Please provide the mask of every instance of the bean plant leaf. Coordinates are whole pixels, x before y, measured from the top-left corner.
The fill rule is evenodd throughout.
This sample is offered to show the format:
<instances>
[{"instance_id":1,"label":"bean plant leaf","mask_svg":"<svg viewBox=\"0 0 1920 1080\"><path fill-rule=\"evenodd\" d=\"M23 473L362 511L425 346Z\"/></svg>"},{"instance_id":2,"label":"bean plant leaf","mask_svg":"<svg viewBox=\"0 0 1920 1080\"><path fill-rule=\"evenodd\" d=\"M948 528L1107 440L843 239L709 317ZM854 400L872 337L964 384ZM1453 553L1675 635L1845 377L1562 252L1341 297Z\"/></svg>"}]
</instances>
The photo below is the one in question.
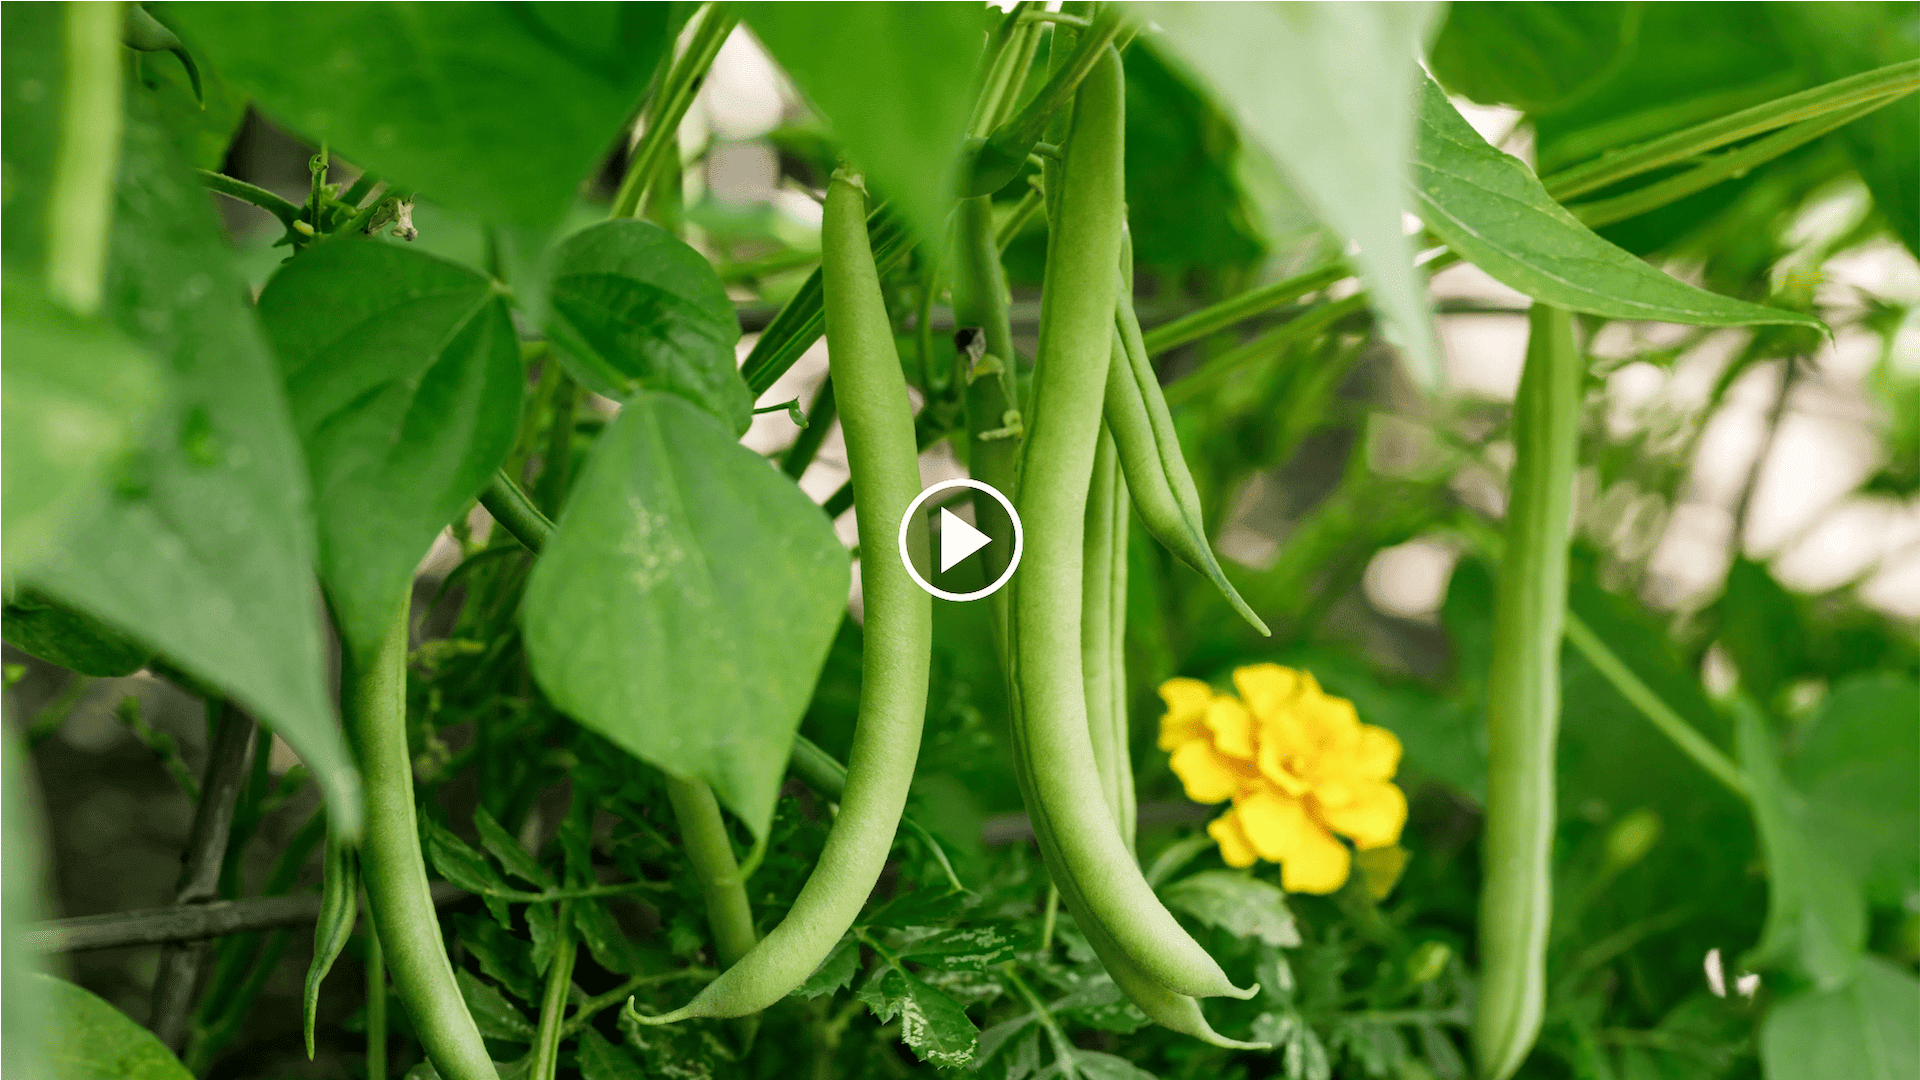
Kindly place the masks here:
<instances>
[{"instance_id":1,"label":"bean plant leaf","mask_svg":"<svg viewBox=\"0 0 1920 1080\"><path fill-rule=\"evenodd\" d=\"M609 971L624 974L637 974L645 968L646 958L621 928L611 912L602 901L596 899L574 900L571 909L575 928L597 963Z\"/></svg>"},{"instance_id":2,"label":"bean plant leaf","mask_svg":"<svg viewBox=\"0 0 1920 1080\"><path fill-rule=\"evenodd\" d=\"M576 187L615 140L668 43L666 5L634 3L569 5L389 3L282 5L192 3L172 8L184 32L208 53L227 80L254 96L256 105L276 121L400 186L419 191L436 202L499 223L538 229L554 226L574 200Z\"/></svg>"},{"instance_id":3,"label":"bean plant leaf","mask_svg":"<svg viewBox=\"0 0 1920 1080\"><path fill-rule=\"evenodd\" d=\"M151 1032L99 997L77 985L46 975L37 975L34 980L47 1005L47 1015L53 1018L45 1031L44 1063L48 1080L191 1080L192 1074Z\"/></svg>"},{"instance_id":4,"label":"bean plant leaf","mask_svg":"<svg viewBox=\"0 0 1920 1080\"><path fill-rule=\"evenodd\" d=\"M859 943L851 937L845 937L837 944L822 963L793 993L797 996L809 999L832 994L850 985L858 971L860 956Z\"/></svg>"},{"instance_id":5,"label":"bean plant leaf","mask_svg":"<svg viewBox=\"0 0 1920 1080\"><path fill-rule=\"evenodd\" d=\"M118 184L104 309L126 335L170 368L171 408L153 422L141 453L120 472L113 496L47 562L24 575L27 583L118 628L257 714L299 753L327 791L330 814L344 836L358 835L359 784L325 690L319 613L311 583L313 544L306 472L276 370L201 187L175 158L175 149L142 97L133 95Z\"/></svg>"},{"instance_id":6,"label":"bean plant leaf","mask_svg":"<svg viewBox=\"0 0 1920 1080\"><path fill-rule=\"evenodd\" d=\"M184 41L190 54L195 56L199 79L199 95L195 93L194 84L180 58L165 52L141 53L136 70L143 85L147 87L168 129L173 133L183 158L193 167L220 170L249 104L245 91L226 80L204 52L191 41ZM151 14L178 34L174 12L164 7Z\"/></svg>"},{"instance_id":7,"label":"bean plant leaf","mask_svg":"<svg viewBox=\"0 0 1920 1080\"><path fill-rule=\"evenodd\" d=\"M553 878L483 806L477 806L473 816L473 822L483 846L501 865L506 871L538 887L544 888L553 886Z\"/></svg>"},{"instance_id":8,"label":"bean plant leaf","mask_svg":"<svg viewBox=\"0 0 1920 1080\"><path fill-rule=\"evenodd\" d=\"M1920 771L1913 767L1920 755L1920 688L1911 677L1887 673L1854 677L1836 686L1824 701L1788 768L1795 787L1806 796L1808 828L1835 861L1863 884L1870 901L1892 908L1920 890L1920 851L1913 839L1920 834Z\"/></svg>"},{"instance_id":9,"label":"bean plant leaf","mask_svg":"<svg viewBox=\"0 0 1920 1080\"><path fill-rule=\"evenodd\" d=\"M935 249L945 241L947 214L955 194L959 155L973 103L977 65L987 26L977 5L945 2L807 5L747 2L737 6L757 37L824 118L852 164L865 174L877 196L897 205L923 244Z\"/></svg>"},{"instance_id":10,"label":"bean plant leaf","mask_svg":"<svg viewBox=\"0 0 1920 1080\"><path fill-rule=\"evenodd\" d=\"M1150 1022L1109 977L1102 975L1084 983L1053 1003L1050 1007L1057 1017L1066 1018L1099 1030L1128 1033L1136 1030Z\"/></svg>"},{"instance_id":11,"label":"bean plant leaf","mask_svg":"<svg viewBox=\"0 0 1920 1080\"><path fill-rule=\"evenodd\" d=\"M4 609L0 625L7 643L42 659L81 674L102 677L126 676L145 666L152 656L152 652L94 617L28 590L22 590Z\"/></svg>"},{"instance_id":12,"label":"bean plant leaf","mask_svg":"<svg viewBox=\"0 0 1920 1080\"><path fill-rule=\"evenodd\" d=\"M1080 1074L1090 1080L1155 1080L1154 1074L1140 1068L1127 1059L1098 1051L1079 1050L1074 1053L1074 1063Z\"/></svg>"},{"instance_id":13,"label":"bean plant leaf","mask_svg":"<svg viewBox=\"0 0 1920 1080\"><path fill-rule=\"evenodd\" d=\"M318 569L343 635L362 656L378 648L392 624L394 607L438 532L470 502L510 450L516 433L524 381L515 333L505 305L487 278L463 267L395 244L369 240L345 240L315 246L274 274L257 304L282 369L296 429L306 449L319 532Z\"/></svg>"},{"instance_id":14,"label":"bean plant leaf","mask_svg":"<svg viewBox=\"0 0 1920 1080\"><path fill-rule=\"evenodd\" d=\"M898 1018L902 1027L900 1037L923 1061L945 1069L965 1065L973 1058L979 1032L958 1002L897 966L882 966L862 986L856 995L882 1025Z\"/></svg>"},{"instance_id":15,"label":"bean plant leaf","mask_svg":"<svg viewBox=\"0 0 1920 1080\"><path fill-rule=\"evenodd\" d=\"M1419 217L1454 251L1501 282L1542 302L1607 318L1658 321L1705 326L1788 324L1822 327L1819 320L1809 315L1720 296L1678 281L1595 234L1552 198L1524 163L1488 145L1430 79L1425 81L1421 98L1419 147L1413 181Z\"/></svg>"},{"instance_id":16,"label":"bean plant leaf","mask_svg":"<svg viewBox=\"0 0 1920 1080\"><path fill-rule=\"evenodd\" d=\"M1272 946L1290 947L1300 945L1301 939L1287 904L1284 891L1272 884L1242 872L1227 870L1207 870L1179 880L1161 890L1162 899L1171 907L1184 912L1240 938L1256 938Z\"/></svg>"},{"instance_id":17,"label":"bean plant leaf","mask_svg":"<svg viewBox=\"0 0 1920 1080\"><path fill-rule=\"evenodd\" d=\"M485 857L444 826L424 815L420 820L424 849L435 870L449 882L482 898L489 911L502 926L511 926L511 918L506 899L491 894L510 889L509 885Z\"/></svg>"},{"instance_id":18,"label":"bean plant leaf","mask_svg":"<svg viewBox=\"0 0 1920 1080\"><path fill-rule=\"evenodd\" d=\"M565 239L555 252L549 291L547 334L568 372L588 390L621 399L641 388L675 393L714 414L742 434L751 422L752 396L740 375L734 351L741 334L731 299L708 261L691 247L651 221L615 220L593 225Z\"/></svg>"},{"instance_id":19,"label":"bean plant leaf","mask_svg":"<svg viewBox=\"0 0 1920 1080\"><path fill-rule=\"evenodd\" d=\"M1787 786L1770 733L1755 708L1746 707L1738 718L1736 742L1766 860L1769 884L1768 912L1761 939L1742 963L1755 967L1791 961L1823 990L1835 990L1855 974L1863 952L1867 930L1865 905L1858 882L1833 860L1825 843L1817 843L1808 827L1806 807L1800 795Z\"/></svg>"},{"instance_id":20,"label":"bean plant leaf","mask_svg":"<svg viewBox=\"0 0 1920 1080\"><path fill-rule=\"evenodd\" d=\"M1801 1080L1897 1080L1910 1074L1913 1062L1920 1059L1920 1027L1914 1020L1920 1013L1920 981L1910 972L1877 956L1868 956L1856 978L1835 990L1807 990L1777 1002L1768 1011L1760 1037L1761 1056L1767 1077Z\"/></svg>"},{"instance_id":21,"label":"bean plant leaf","mask_svg":"<svg viewBox=\"0 0 1920 1080\"><path fill-rule=\"evenodd\" d=\"M113 471L134 453L167 391L166 377L154 359L133 340L102 320L77 315L17 282L17 274L9 273L4 301L3 348L7 374L0 388L0 485L0 557L9 576L33 564L55 548L70 528L105 500Z\"/></svg>"},{"instance_id":22,"label":"bean plant leaf","mask_svg":"<svg viewBox=\"0 0 1920 1080\"><path fill-rule=\"evenodd\" d=\"M7 1035L0 1051L0 1065L11 1075L39 1076L48 1043L48 1018L53 1015L49 981L40 971L46 966L41 954L22 940L24 930L40 919L46 907L39 815L25 796L24 752L12 730L0 732L0 1027Z\"/></svg>"},{"instance_id":23,"label":"bean plant leaf","mask_svg":"<svg viewBox=\"0 0 1920 1080\"><path fill-rule=\"evenodd\" d=\"M1440 6L1427 3L1300 4L1252 2L1239 4L1144 3L1137 6L1164 31L1171 50L1201 74L1248 134L1280 164L1295 188L1312 203L1327 226L1359 247L1353 261L1369 291L1370 303L1404 351L1410 375L1423 387L1438 388L1443 373L1429 303L1403 224L1408 158L1413 149L1419 73L1416 58Z\"/></svg>"},{"instance_id":24,"label":"bean plant leaf","mask_svg":"<svg viewBox=\"0 0 1920 1080\"><path fill-rule=\"evenodd\" d=\"M529 943L506 929L496 919L478 914L456 913L445 917L461 944L463 950L477 961L482 972L499 983L523 1002L538 1003L542 996L542 985L533 970Z\"/></svg>"},{"instance_id":25,"label":"bean plant leaf","mask_svg":"<svg viewBox=\"0 0 1920 1080\"><path fill-rule=\"evenodd\" d=\"M1454 92L1479 102L1508 104L1529 113L1545 111L1577 97L1612 75L1630 57L1638 34L1641 5L1633 3L1566 3L1529 0L1501 3L1471 0L1450 4L1446 21L1428 58L1437 79Z\"/></svg>"},{"instance_id":26,"label":"bean plant leaf","mask_svg":"<svg viewBox=\"0 0 1920 1080\"><path fill-rule=\"evenodd\" d=\"M985 970L1011 958L1024 940L1009 925L975 922L968 925L925 929L917 933L911 932L893 950L900 959L941 970Z\"/></svg>"},{"instance_id":27,"label":"bean plant leaf","mask_svg":"<svg viewBox=\"0 0 1920 1080\"><path fill-rule=\"evenodd\" d=\"M576 1060L584 1080L645 1080L647 1074L624 1050L616 1046L590 1026L582 1030L577 1047Z\"/></svg>"},{"instance_id":28,"label":"bean plant leaf","mask_svg":"<svg viewBox=\"0 0 1920 1080\"><path fill-rule=\"evenodd\" d=\"M536 1029L526 1016L499 991L464 968L456 971L456 981L462 997L480 1032L484 1037L519 1043L531 1043L536 1035Z\"/></svg>"},{"instance_id":29,"label":"bean plant leaf","mask_svg":"<svg viewBox=\"0 0 1920 1080\"><path fill-rule=\"evenodd\" d=\"M844 608L850 577L849 557L816 505L712 417L678 396L645 391L627 403L596 447L527 586L524 617L528 650L535 675L557 706L614 743L676 775L704 781L758 835L766 834L797 726Z\"/></svg>"}]
</instances>

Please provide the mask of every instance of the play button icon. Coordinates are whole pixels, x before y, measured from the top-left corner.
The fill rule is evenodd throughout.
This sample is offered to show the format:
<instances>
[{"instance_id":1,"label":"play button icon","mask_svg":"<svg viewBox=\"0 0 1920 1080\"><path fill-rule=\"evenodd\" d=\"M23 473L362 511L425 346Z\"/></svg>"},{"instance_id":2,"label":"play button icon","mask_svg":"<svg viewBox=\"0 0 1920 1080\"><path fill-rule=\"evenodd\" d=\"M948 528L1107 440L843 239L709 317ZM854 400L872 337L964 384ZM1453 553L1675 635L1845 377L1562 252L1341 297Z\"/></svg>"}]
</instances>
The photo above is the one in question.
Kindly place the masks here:
<instances>
[{"instance_id":1,"label":"play button icon","mask_svg":"<svg viewBox=\"0 0 1920 1080\"><path fill-rule=\"evenodd\" d=\"M975 600L991 595L1006 584L1016 570L1024 545L1023 529L1011 501L989 484L969 478L958 478L931 485L918 495L903 515L898 530L899 555L910 576L925 592L943 599L960 602ZM994 543L1006 543L1009 531L1012 551L1004 554L1005 567L986 587L963 592L944 589L927 580L932 576L945 580L948 573ZM999 540L943 504L956 488L966 488L987 494L1005 515L1005 523L996 518L988 527L1004 538ZM925 549L923 545L909 543L910 532L928 501L938 498L938 569L918 567L912 551ZM954 577L979 579L983 569L976 567ZM999 564L999 558L989 559L985 573L992 573L990 566ZM982 505L976 497L975 507Z\"/></svg>"},{"instance_id":2,"label":"play button icon","mask_svg":"<svg viewBox=\"0 0 1920 1080\"><path fill-rule=\"evenodd\" d=\"M969 524L944 506L940 510L940 570L945 573L961 560L973 554L991 542L991 538Z\"/></svg>"}]
</instances>

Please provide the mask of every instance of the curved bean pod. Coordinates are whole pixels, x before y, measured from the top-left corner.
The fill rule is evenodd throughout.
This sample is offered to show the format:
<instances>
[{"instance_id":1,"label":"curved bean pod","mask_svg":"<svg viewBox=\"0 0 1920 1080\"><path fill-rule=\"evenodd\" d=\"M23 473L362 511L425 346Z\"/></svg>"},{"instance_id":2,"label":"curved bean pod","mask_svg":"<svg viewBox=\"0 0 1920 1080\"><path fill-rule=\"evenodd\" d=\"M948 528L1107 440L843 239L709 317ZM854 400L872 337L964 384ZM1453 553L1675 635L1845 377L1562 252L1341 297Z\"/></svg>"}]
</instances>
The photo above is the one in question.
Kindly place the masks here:
<instances>
[{"instance_id":1,"label":"curved bean pod","mask_svg":"<svg viewBox=\"0 0 1920 1080\"><path fill-rule=\"evenodd\" d=\"M304 985L304 1039L309 1060L313 1059L315 1051L315 1022L321 984L352 933L357 916L360 885L359 867L353 846L343 841L329 827L324 852L322 905L315 929L314 952Z\"/></svg>"},{"instance_id":2,"label":"curved bean pod","mask_svg":"<svg viewBox=\"0 0 1920 1080\"><path fill-rule=\"evenodd\" d=\"M1530 338L1512 424L1515 453L1506 537L1496 594L1487 706L1488 768L1479 935L1482 964L1473 1033L1479 1075L1487 1080L1505 1080L1518 1070L1538 1035L1544 1009L1545 955L1551 916L1551 851L1555 817L1554 754L1559 708L1558 666L1567 593L1568 559L1584 365L1574 343L1571 314L1536 302L1530 313Z\"/></svg>"},{"instance_id":3,"label":"curved bean pod","mask_svg":"<svg viewBox=\"0 0 1920 1080\"><path fill-rule=\"evenodd\" d=\"M1135 847L1137 811L1130 755L1124 637L1126 621L1128 493L1110 433L1103 429L1097 446L1086 516L1086 540L1084 549L1081 651L1091 739L1102 788L1117 827L1130 851Z\"/></svg>"},{"instance_id":4,"label":"curved bean pod","mask_svg":"<svg viewBox=\"0 0 1920 1080\"><path fill-rule=\"evenodd\" d=\"M1015 753L1026 758L1032 783L1028 809L1051 817L1059 858L1048 865L1057 879L1068 876L1085 899L1088 919L1104 925L1122 951L1167 989L1197 997L1239 993L1218 965L1157 899L1122 838L1101 790L1090 737L1079 647L1085 515L1109 362L1122 220L1123 81L1118 55L1109 50L1081 86L1065 151L1054 231L1047 257L1039 347L1018 503L1027 539L1022 567L1010 586L1008 656L1016 700L1013 715Z\"/></svg>"},{"instance_id":5,"label":"curved bean pod","mask_svg":"<svg viewBox=\"0 0 1920 1080\"><path fill-rule=\"evenodd\" d=\"M879 878L902 815L915 766L925 711L932 629L931 597L916 586L898 559L884 556L862 560L861 581L867 619L860 702L840 811L818 863L783 922L684 1007L652 1018L630 1014L643 1023L662 1024L692 1017L733 1017L761 1011L785 997L812 973L851 926ZM864 193L856 182L837 175L828 190L822 229L825 309L831 374L849 455L863 551L885 553L895 550L897 525L921 487L911 405L885 309L866 228Z\"/></svg>"}]
</instances>

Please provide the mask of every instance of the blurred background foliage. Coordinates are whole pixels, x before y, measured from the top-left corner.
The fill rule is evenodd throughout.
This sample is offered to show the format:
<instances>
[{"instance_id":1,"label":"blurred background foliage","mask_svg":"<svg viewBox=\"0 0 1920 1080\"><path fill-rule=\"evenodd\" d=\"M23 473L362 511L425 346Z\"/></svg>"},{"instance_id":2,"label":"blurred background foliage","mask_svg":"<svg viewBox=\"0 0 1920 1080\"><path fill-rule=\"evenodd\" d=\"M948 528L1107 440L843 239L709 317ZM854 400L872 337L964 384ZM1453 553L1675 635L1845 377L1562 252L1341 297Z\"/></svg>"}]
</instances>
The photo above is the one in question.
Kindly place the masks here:
<instances>
[{"instance_id":1,"label":"blurred background foliage","mask_svg":"<svg viewBox=\"0 0 1920 1080\"><path fill-rule=\"evenodd\" d=\"M1713 292L1815 312L1833 334L1583 321L1590 356L1571 610L1636 677L1730 757L1739 752L1723 696L1737 683L1760 700L1795 815L1830 865L1801 872L1858 890L1865 920L1859 985L1835 992L1778 957L1755 954L1783 875L1744 804L1662 736L1585 649L1565 652L1549 1015L1524 1077L1853 1079L1855 1045L1917 1049L1914 976L1920 961L1920 646L1920 97L1911 96L1744 175L1601 231L1608 239ZM1274 1055L1227 1055L1151 1027L1098 984L1091 955L1068 923L1028 975L1054 1004L1046 1019L994 972L927 969L985 1028L977 1072L1019 1080L1038 1066L1043 1027L1064 1029L1092 1074L1180 1077L1462 1077L1472 974L1494 551L1511 449L1504 436L1525 338L1525 298L1463 264L1433 276L1449 391L1436 402L1415 392L1364 314L1264 355L1175 410L1184 445L1230 573L1276 634L1256 639L1210 587L1135 530L1127 640L1145 864L1168 851L1194 869L1218 858L1190 844L1208 812L1185 801L1155 742L1158 683L1177 674L1217 681L1236 665L1267 659L1306 669L1404 742L1411 860L1391 895L1233 899L1272 918L1214 928L1211 945L1237 979L1259 979L1262 997L1221 1007L1215 1026L1278 1042ZM1543 173L1844 75L1920 55L1920 19L1911 3L1453 3L1430 49L1430 69L1482 135ZM550 708L528 678L513 616L529 561L477 511L422 564L415 604L430 611L414 656L415 768L441 821L465 837L477 806L536 844L566 820L569 792L600 801L593 842L629 873L671 882L663 894L606 905L632 942L583 962L576 981L595 994L709 955L696 885L659 824L659 786ZM168 904L208 735L198 701L152 673L79 674L7 647L9 718L30 749L55 914L74 917ZM1339 251L1275 166L1146 34L1127 53L1127 190L1142 313L1149 326L1306 267ZM729 39L681 132L685 233L720 267L747 327L760 327L814 265L821 187L837 148L744 28ZM872 916L874 933L941 918L1038 934L1045 890L1002 745L1003 694L982 606L939 605L927 734L910 812L939 838L974 895L941 911ZM187 1062L216 1078L356 1075L364 1010L351 949L322 1000L320 1057L301 1052L298 997L310 947L304 930L228 939ZM932 1071L894 1044L901 1026L824 996L770 1013L749 1056L723 1024L652 1030L597 1024L626 1056L578 1063L585 1077L793 1074L893 1076ZM203 111L171 56L147 54L135 69L191 160L297 199L307 190L309 146L255 111L206 64ZM247 798L227 896L312 883L318 864L272 873L318 804L286 747L276 742ZM506 1061L524 1044L533 944L468 900L450 910L464 976L501 1002L487 1033ZM783 910L818 850L826 817L805 787L790 784L752 897L762 917ZM827 750L844 755L857 696L860 625L847 618L802 727ZM66 974L137 1018L146 1016L157 952L131 947L65 956ZM480 226L423 198L414 215L422 248L479 268L496 264ZM1019 346L1031 353L1045 231L1032 220L1008 249ZM256 289L283 258L266 214L222 200L225 226ZM556 445L582 456L607 414L583 409L556 443L550 401L536 397L523 426L521 463ZM885 282L909 368L919 352L924 267L911 260ZM1161 358L1167 382L1230 350L1294 308L1212 336ZM906 905L938 875L923 846L907 842L890 892ZM837 432L799 481L820 502L846 480ZM810 401L826 370L822 345L762 397ZM625 155L617 149L575 207L575 224L602 216ZM777 455L798 432L780 411L756 417L747 445ZM924 458L929 483L965 469L945 440ZM686 989L665 981L637 989L663 1003ZM1026 191L1022 180L995 199L1007 213Z\"/></svg>"}]
</instances>

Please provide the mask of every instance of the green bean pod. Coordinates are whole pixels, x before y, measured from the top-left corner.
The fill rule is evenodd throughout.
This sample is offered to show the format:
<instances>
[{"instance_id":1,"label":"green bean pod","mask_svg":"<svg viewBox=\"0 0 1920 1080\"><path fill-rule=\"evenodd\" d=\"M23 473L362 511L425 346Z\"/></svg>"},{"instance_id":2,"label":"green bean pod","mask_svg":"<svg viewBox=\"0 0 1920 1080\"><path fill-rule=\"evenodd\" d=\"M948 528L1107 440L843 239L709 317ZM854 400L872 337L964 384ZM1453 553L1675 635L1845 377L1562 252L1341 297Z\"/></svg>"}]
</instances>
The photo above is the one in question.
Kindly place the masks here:
<instances>
[{"instance_id":1,"label":"green bean pod","mask_svg":"<svg viewBox=\"0 0 1920 1080\"><path fill-rule=\"evenodd\" d=\"M340 840L329 827L324 850L322 906L315 927L314 952L304 986L304 1038L309 1061L313 1059L315 1051L315 1021L321 984L352 934L357 916L360 885L359 867L353 846Z\"/></svg>"},{"instance_id":2,"label":"green bean pod","mask_svg":"<svg viewBox=\"0 0 1920 1080\"><path fill-rule=\"evenodd\" d=\"M1144 972L1169 989L1196 997L1239 993L1210 955L1185 931L1153 893L1119 832L1100 786L1089 729L1079 647L1085 518L1109 363L1122 221L1123 80L1118 55L1109 50L1081 85L1063 156L1062 178L1047 256L1038 357L1017 502L1027 541L1022 566L1010 586L1008 642L1015 754L1024 756L1031 781L1029 811L1051 819L1059 849L1048 870L1085 896L1087 919L1104 924L1116 943Z\"/></svg>"},{"instance_id":3,"label":"green bean pod","mask_svg":"<svg viewBox=\"0 0 1920 1080\"><path fill-rule=\"evenodd\" d=\"M816 969L853 923L880 876L901 819L916 763L926 702L932 629L931 597L916 586L895 553L898 524L921 489L912 408L883 301L866 226L864 193L857 181L836 174L827 195L822 228L824 294L829 361L852 474L861 548L872 555L860 563L866 628L859 708L840 810L817 865L784 920L742 958L682 1008L656 1017L635 1017L654 1025L692 1017L732 1017L757 1012L784 998Z\"/></svg>"},{"instance_id":4,"label":"green bean pod","mask_svg":"<svg viewBox=\"0 0 1920 1080\"><path fill-rule=\"evenodd\" d=\"M1535 303L1530 314L1530 337L1512 423L1515 453L1504 549L1496 593L1487 705L1488 769L1479 932L1481 978L1473 1029L1478 1071L1483 1080L1505 1080L1518 1070L1538 1035L1544 1007L1545 955L1551 916L1551 852L1555 813L1554 754L1559 708L1558 664L1563 632L1583 370L1569 312Z\"/></svg>"},{"instance_id":5,"label":"green bean pod","mask_svg":"<svg viewBox=\"0 0 1920 1080\"><path fill-rule=\"evenodd\" d=\"M969 433L969 473L1010 497L1017 489L1023 429L1020 414L1007 285L994 232L990 198L962 199L956 219L955 268L953 294L956 325L979 329L985 350L964 375ZM982 530L995 541L980 551L986 581L995 580L1004 570L1012 548L1011 523L986 494L976 493L973 500Z\"/></svg>"},{"instance_id":6,"label":"green bean pod","mask_svg":"<svg viewBox=\"0 0 1920 1080\"><path fill-rule=\"evenodd\" d=\"M1129 850L1135 847L1137 812L1130 756L1124 640L1127 580L1128 494L1111 435L1103 429L1097 447L1087 507L1081 626L1081 651L1091 739L1102 788L1116 825Z\"/></svg>"},{"instance_id":7,"label":"green bean pod","mask_svg":"<svg viewBox=\"0 0 1920 1080\"><path fill-rule=\"evenodd\" d=\"M1142 523L1161 545L1189 566L1209 578L1246 621L1266 636L1271 631L1229 582L1206 536L1199 495L1183 455L1169 409L1148 355L1131 299L1131 252L1124 249L1121 265L1122 290L1115 309L1115 351L1107 382L1105 404L1106 419L1116 441L1129 489Z\"/></svg>"},{"instance_id":8,"label":"green bean pod","mask_svg":"<svg viewBox=\"0 0 1920 1080\"><path fill-rule=\"evenodd\" d=\"M395 988L429 1061L444 1080L498 1080L497 1072L455 981L431 897L420 843L406 730L406 671L409 599L398 602L387 636L364 669L351 661L350 650L343 651L342 691L364 781L366 814L359 855L372 917Z\"/></svg>"}]
</instances>

